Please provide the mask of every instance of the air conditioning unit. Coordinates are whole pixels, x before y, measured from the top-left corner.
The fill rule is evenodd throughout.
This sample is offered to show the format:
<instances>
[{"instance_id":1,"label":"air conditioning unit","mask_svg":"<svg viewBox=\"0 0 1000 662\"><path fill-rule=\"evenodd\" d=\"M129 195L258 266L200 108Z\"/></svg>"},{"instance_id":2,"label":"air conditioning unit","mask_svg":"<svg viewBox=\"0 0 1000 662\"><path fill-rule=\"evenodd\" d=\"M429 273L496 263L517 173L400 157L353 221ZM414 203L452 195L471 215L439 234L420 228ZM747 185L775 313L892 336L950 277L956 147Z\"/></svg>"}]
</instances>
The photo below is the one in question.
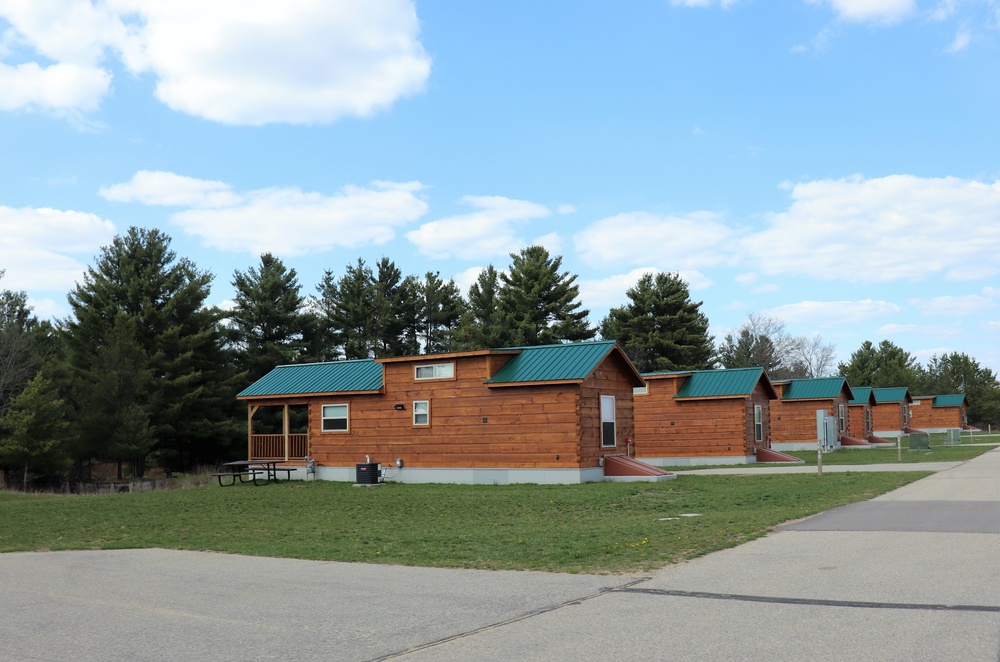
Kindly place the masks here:
<instances>
[{"instance_id":1,"label":"air conditioning unit","mask_svg":"<svg viewBox=\"0 0 1000 662\"><path fill-rule=\"evenodd\" d=\"M379 484L381 477L381 465L378 463L369 462L367 463L360 463L356 464L356 479L355 484L366 485L370 485Z\"/></svg>"}]
</instances>

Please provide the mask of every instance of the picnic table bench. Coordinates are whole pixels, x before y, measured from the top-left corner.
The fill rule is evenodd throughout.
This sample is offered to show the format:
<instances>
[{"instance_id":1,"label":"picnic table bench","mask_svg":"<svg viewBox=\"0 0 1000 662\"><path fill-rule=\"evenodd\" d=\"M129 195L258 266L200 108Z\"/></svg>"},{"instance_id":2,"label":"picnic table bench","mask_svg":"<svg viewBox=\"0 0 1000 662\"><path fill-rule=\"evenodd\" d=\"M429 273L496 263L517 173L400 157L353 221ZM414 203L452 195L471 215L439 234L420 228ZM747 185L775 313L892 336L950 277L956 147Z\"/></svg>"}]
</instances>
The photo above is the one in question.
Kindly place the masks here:
<instances>
[{"instance_id":1,"label":"picnic table bench","mask_svg":"<svg viewBox=\"0 0 1000 662\"><path fill-rule=\"evenodd\" d=\"M238 479L241 483L252 482L257 486L267 484L271 482L280 482L277 476L278 472L285 472L285 480L290 480L291 473L296 471L298 467L277 466L277 461L261 460L257 461L245 460L239 460L223 463L220 471L212 473L212 477L216 477L221 487L234 485ZM261 476L263 476L263 482L259 482Z\"/></svg>"}]
</instances>

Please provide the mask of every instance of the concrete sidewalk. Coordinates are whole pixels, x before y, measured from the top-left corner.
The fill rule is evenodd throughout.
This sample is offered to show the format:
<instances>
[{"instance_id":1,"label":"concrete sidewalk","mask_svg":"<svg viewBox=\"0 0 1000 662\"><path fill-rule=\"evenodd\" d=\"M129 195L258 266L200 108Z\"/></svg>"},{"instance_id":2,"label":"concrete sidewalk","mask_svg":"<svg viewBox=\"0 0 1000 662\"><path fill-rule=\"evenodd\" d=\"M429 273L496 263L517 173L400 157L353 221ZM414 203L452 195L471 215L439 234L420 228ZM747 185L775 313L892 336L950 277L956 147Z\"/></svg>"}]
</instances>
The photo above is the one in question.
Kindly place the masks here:
<instances>
[{"instance_id":1,"label":"concrete sidewalk","mask_svg":"<svg viewBox=\"0 0 1000 662\"><path fill-rule=\"evenodd\" d=\"M86 551L0 555L0 659L21 660L464 660L979 660L997 662L1000 649L1000 450L995 450L886 495L785 525L765 538L662 570L648 577L614 577L452 570L286 560L164 550Z\"/></svg>"}]
</instances>

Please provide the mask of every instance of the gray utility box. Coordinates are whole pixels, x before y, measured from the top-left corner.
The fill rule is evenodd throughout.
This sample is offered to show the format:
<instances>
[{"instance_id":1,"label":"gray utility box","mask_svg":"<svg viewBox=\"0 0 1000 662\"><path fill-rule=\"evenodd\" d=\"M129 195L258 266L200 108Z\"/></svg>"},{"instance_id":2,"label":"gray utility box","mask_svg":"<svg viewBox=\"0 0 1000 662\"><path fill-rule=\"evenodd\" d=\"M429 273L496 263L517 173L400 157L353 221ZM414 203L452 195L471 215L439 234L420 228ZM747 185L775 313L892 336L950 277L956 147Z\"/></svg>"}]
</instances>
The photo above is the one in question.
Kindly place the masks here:
<instances>
[{"instance_id":1,"label":"gray utility box","mask_svg":"<svg viewBox=\"0 0 1000 662\"><path fill-rule=\"evenodd\" d=\"M381 468L379 463L360 463L356 464L356 484L363 484L368 485L380 483L381 473Z\"/></svg>"},{"instance_id":2,"label":"gray utility box","mask_svg":"<svg viewBox=\"0 0 1000 662\"><path fill-rule=\"evenodd\" d=\"M929 434L925 433L910 433L908 437L909 450L929 450L930 447L929 442Z\"/></svg>"}]
</instances>

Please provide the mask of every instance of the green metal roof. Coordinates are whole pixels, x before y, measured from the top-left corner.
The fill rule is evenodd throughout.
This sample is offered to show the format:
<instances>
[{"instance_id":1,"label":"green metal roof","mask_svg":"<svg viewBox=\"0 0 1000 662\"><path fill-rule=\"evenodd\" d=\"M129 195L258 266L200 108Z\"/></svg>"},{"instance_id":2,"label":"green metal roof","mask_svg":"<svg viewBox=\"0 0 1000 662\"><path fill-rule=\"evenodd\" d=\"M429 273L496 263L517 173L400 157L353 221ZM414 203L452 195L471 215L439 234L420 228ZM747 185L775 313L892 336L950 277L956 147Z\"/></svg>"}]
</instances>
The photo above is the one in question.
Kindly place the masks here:
<instances>
[{"instance_id":1,"label":"green metal roof","mask_svg":"<svg viewBox=\"0 0 1000 662\"><path fill-rule=\"evenodd\" d=\"M377 391L383 387L383 366L369 359L321 363L279 366L238 394L237 397L254 397L342 392Z\"/></svg>"},{"instance_id":2,"label":"green metal roof","mask_svg":"<svg viewBox=\"0 0 1000 662\"><path fill-rule=\"evenodd\" d=\"M876 403L886 403L903 402L909 398L908 387L884 387L882 388L873 388L872 391L875 396Z\"/></svg>"},{"instance_id":3,"label":"green metal roof","mask_svg":"<svg viewBox=\"0 0 1000 662\"><path fill-rule=\"evenodd\" d=\"M522 383L560 381L581 381L589 376L592 372L616 346L615 341L601 341L539 346L504 348L496 351L518 350L517 354L485 382L492 385Z\"/></svg>"},{"instance_id":4,"label":"green metal roof","mask_svg":"<svg viewBox=\"0 0 1000 662\"><path fill-rule=\"evenodd\" d=\"M849 402L850 405L869 404L872 392L872 387L852 387L852 392L854 396Z\"/></svg>"},{"instance_id":5,"label":"green metal roof","mask_svg":"<svg viewBox=\"0 0 1000 662\"><path fill-rule=\"evenodd\" d=\"M690 375L675 395L675 399L718 397L731 397L746 396L752 393L760 380L764 378L770 390L770 382L760 367L730 369L689 371ZM681 374L687 374L687 372L660 372L643 374L652 378L658 375Z\"/></svg>"},{"instance_id":6,"label":"green metal roof","mask_svg":"<svg viewBox=\"0 0 1000 662\"><path fill-rule=\"evenodd\" d=\"M949 394L934 396L933 407L948 407L963 406L967 404L966 397L964 394Z\"/></svg>"},{"instance_id":7,"label":"green metal roof","mask_svg":"<svg viewBox=\"0 0 1000 662\"><path fill-rule=\"evenodd\" d=\"M838 376L834 377L789 380L781 398L783 400L835 399L840 396L841 392L846 386L846 378ZM852 398L853 394L849 386L847 387L848 397Z\"/></svg>"}]
</instances>

